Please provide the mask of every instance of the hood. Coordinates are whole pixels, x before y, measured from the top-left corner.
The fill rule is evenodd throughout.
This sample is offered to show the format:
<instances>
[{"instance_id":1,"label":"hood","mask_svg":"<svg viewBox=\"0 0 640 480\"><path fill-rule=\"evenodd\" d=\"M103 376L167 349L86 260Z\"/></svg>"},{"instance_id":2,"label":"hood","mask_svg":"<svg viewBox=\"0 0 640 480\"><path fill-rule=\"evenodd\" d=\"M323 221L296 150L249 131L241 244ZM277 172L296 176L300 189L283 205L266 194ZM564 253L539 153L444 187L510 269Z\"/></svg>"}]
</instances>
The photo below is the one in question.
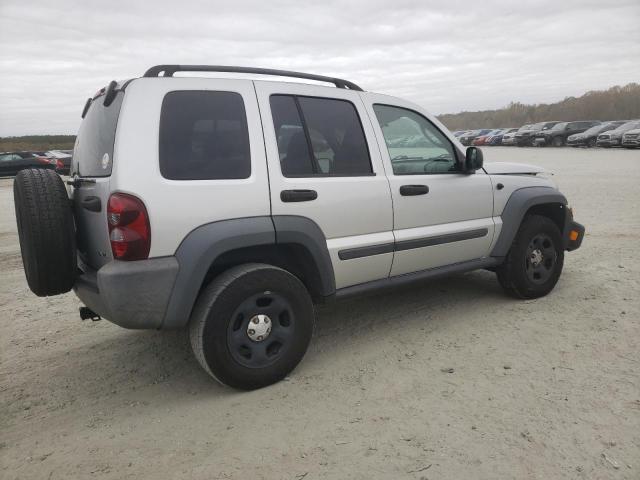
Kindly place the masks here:
<instances>
[{"instance_id":1,"label":"hood","mask_svg":"<svg viewBox=\"0 0 640 480\"><path fill-rule=\"evenodd\" d=\"M501 162L490 162L483 165L483 168L488 174L493 175L534 175L538 173L548 172L544 168L532 165L515 163Z\"/></svg>"},{"instance_id":2,"label":"hood","mask_svg":"<svg viewBox=\"0 0 640 480\"><path fill-rule=\"evenodd\" d=\"M640 129L631 129L633 130L628 130L628 131L624 133L624 135L633 134L635 135L640 134Z\"/></svg>"}]
</instances>

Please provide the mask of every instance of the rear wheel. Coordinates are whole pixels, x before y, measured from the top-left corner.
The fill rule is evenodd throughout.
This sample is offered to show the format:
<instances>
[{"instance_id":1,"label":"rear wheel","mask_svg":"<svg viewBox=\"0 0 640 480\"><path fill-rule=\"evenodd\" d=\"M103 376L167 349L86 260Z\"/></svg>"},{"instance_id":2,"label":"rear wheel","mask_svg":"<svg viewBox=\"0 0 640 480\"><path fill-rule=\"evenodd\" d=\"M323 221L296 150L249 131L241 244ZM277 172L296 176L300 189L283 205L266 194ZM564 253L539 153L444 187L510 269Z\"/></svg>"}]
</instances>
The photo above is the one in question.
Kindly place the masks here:
<instances>
[{"instance_id":1,"label":"rear wheel","mask_svg":"<svg viewBox=\"0 0 640 480\"><path fill-rule=\"evenodd\" d=\"M558 136L552 139L552 145L555 147L562 147L564 144L564 140L562 137Z\"/></svg>"},{"instance_id":2,"label":"rear wheel","mask_svg":"<svg viewBox=\"0 0 640 480\"><path fill-rule=\"evenodd\" d=\"M587 145L589 148L593 148L596 147L596 138L591 138L587 141Z\"/></svg>"},{"instance_id":3,"label":"rear wheel","mask_svg":"<svg viewBox=\"0 0 640 480\"><path fill-rule=\"evenodd\" d=\"M46 169L24 169L17 174L14 181L14 200L21 253L26 276L29 287L38 296L56 295L70 291L75 281L77 269L74 219L66 189L61 179L54 171Z\"/></svg>"},{"instance_id":4,"label":"rear wheel","mask_svg":"<svg viewBox=\"0 0 640 480\"><path fill-rule=\"evenodd\" d=\"M307 290L297 277L282 269L264 264L246 264L229 269L211 282L201 293L196 303L189 325L191 345L195 355L202 367L219 382L235 388L249 390L264 387L282 379L295 368L305 354L312 335L314 320L313 304Z\"/></svg>"},{"instance_id":5,"label":"rear wheel","mask_svg":"<svg viewBox=\"0 0 640 480\"><path fill-rule=\"evenodd\" d=\"M537 298L548 294L555 286L560 276L563 267L564 253L561 234L557 225L547 217L536 215L532 215L525 218L516 236L504 263L498 267L496 271L499 282L507 293L517 298Z\"/></svg>"}]
</instances>

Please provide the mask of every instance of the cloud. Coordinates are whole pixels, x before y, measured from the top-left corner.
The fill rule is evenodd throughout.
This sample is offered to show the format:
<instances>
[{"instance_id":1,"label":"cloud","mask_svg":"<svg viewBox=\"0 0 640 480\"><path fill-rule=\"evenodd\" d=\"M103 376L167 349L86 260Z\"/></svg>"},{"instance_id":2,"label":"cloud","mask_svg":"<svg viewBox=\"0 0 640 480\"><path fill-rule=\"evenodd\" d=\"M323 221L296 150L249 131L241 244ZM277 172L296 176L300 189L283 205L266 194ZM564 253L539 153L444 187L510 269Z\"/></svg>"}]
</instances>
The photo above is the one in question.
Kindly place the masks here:
<instances>
[{"instance_id":1,"label":"cloud","mask_svg":"<svg viewBox=\"0 0 640 480\"><path fill-rule=\"evenodd\" d=\"M547 102L601 88L637 81L640 77L640 4L637 0L601 2L591 1L482 2L468 1L433 2L400 0L390 1L319 2L285 1L165 1L145 2L123 1L46 1L1 0L0 17L0 136L35 133L76 133L85 99L111 80L140 76L150 65L166 63L225 64L288 69L344 77L371 91L406 97L435 113L498 108L512 101Z\"/></svg>"}]
</instances>

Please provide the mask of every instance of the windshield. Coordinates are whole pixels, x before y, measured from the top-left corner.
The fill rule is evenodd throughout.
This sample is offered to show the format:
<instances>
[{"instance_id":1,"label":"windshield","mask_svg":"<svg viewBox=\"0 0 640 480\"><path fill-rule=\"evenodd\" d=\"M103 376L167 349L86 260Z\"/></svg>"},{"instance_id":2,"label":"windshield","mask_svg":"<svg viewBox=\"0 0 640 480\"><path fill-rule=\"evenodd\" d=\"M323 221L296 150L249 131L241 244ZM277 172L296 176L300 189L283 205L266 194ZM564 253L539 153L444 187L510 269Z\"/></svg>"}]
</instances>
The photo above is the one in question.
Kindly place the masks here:
<instances>
[{"instance_id":1,"label":"windshield","mask_svg":"<svg viewBox=\"0 0 640 480\"><path fill-rule=\"evenodd\" d=\"M584 132L584 135L591 135L610 130L616 127L616 125L612 123L604 123L606 124L602 124L594 126L590 128Z\"/></svg>"},{"instance_id":2,"label":"windshield","mask_svg":"<svg viewBox=\"0 0 640 480\"><path fill-rule=\"evenodd\" d=\"M531 126L530 130L534 131L538 131L543 130L543 128L545 124L543 123L539 123Z\"/></svg>"},{"instance_id":3,"label":"windshield","mask_svg":"<svg viewBox=\"0 0 640 480\"><path fill-rule=\"evenodd\" d=\"M550 129L553 131L561 131L565 129L568 123L569 122L562 122L555 125Z\"/></svg>"},{"instance_id":4,"label":"windshield","mask_svg":"<svg viewBox=\"0 0 640 480\"><path fill-rule=\"evenodd\" d=\"M640 121L633 121L624 124L616 128L614 131L623 133L629 130L637 128L640 128Z\"/></svg>"}]
</instances>

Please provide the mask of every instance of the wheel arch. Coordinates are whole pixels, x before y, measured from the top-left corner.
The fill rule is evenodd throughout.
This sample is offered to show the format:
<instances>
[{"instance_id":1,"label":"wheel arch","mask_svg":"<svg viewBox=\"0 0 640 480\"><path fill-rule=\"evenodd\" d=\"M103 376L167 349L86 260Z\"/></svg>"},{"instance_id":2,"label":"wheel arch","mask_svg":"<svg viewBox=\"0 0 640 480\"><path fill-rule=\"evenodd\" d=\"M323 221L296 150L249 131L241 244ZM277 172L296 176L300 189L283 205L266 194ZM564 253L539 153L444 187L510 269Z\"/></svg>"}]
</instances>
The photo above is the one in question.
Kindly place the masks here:
<instances>
[{"instance_id":1,"label":"wheel arch","mask_svg":"<svg viewBox=\"0 0 640 480\"><path fill-rule=\"evenodd\" d=\"M161 328L180 328L186 325L201 289L216 276L234 266L245 263L267 263L284 269L297 276L306 286L315 300L335 294L335 279L325 237L321 229L309 218L297 216L261 216L215 222L198 227L188 234L177 249L175 254L179 268Z\"/></svg>"},{"instance_id":2,"label":"wheel arch","mask_svg":"<svg viewBox=\"0 0 640 480\"><path fill-rule=\"evenodd\" d=\"M564 232L567 214L567 199L562 193L551 187L527 187L514 191L507 202L501 215L502 227L497 241L491 253L492 257L502 257L506 256L522 222L527 215L536 214L548 217L557 224L560 232Z\"/></svg>"}]
</instances>

